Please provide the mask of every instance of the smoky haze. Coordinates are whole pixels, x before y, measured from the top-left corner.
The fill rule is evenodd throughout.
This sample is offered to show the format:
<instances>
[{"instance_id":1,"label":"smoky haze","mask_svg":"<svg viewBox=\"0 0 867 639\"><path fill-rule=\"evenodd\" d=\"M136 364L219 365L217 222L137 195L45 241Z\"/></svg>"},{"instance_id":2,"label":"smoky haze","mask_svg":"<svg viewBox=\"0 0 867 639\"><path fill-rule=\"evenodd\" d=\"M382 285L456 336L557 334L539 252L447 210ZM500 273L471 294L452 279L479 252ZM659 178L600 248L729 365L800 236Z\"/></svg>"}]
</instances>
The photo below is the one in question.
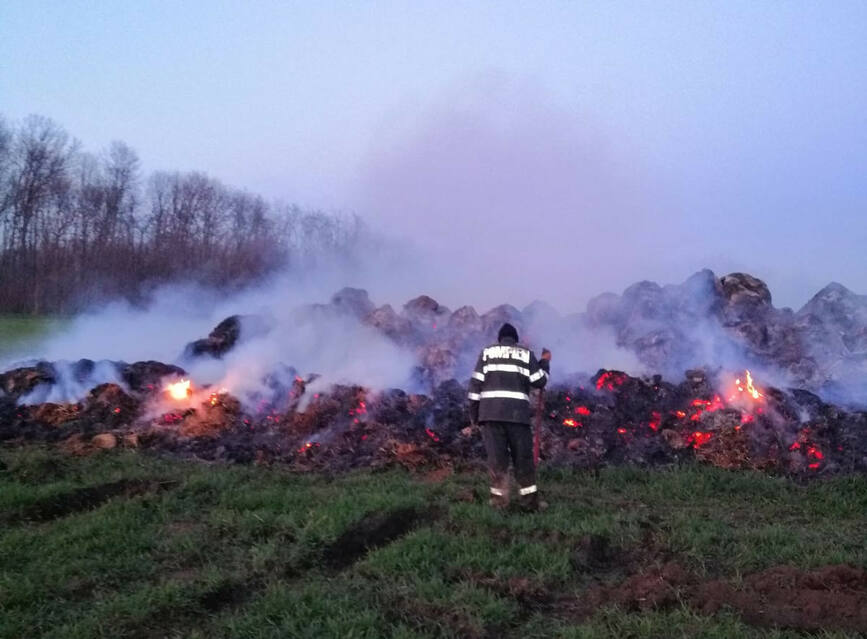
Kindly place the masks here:
<instances>
[{"instance_id":1,"label":"smoky haze","mask_svg":"<svg viewBox=\"0 0 867 639\"><path fill-rule=\"evenodd\" d=\"M604 291L620 291L638 280L677 282L705 267L721 273L745 270L767 280L779 306L801 307L816 290L836 279L859 291L867 287L867 265L859 247L867 238L867 225L851 206L867 198L864 188L852 182L848 195L829 188L824 201L817 193L829 179L816 165L822 158L765 152L760 173L732 163L732 158L709 133L697 132L689 147L705 140L708 148L702 154L672 159L650 154L633 132L614 128L589 112L563 108L539 83L494 73L480 75L452 90L432 106L390 120L363 163L354 197L360 211L381 234L404 246L413 268L401 271L402 277L443 302L491 305L506 301L519 307L535 299L545 300L564 312L581 310L591 297ZM853 169L848 163L833 180L839 184Z\"/></svg>"},{"instance_id":2,"label":"smoky haze","mask_svg":"<svg viewBox=\"0 0 867 639\"><path fill-rule=\"evenodd\" d=\"M652 275L660 270L649 254L672 249L672 229L664 215L664 206L640 160L579 114L570 114L538 100L539 87L510 85L495 77L454 94L394 135L371 153L358 191L359 208L383 234L404 238L416 253L418 280L430 288L424 291L447 304L468 303L483 307L506 302L520 306L541 298L563 311L581 310L589 297L607 289L622 289L626 278L637 272Z\"/></svg>"}]
</instances>

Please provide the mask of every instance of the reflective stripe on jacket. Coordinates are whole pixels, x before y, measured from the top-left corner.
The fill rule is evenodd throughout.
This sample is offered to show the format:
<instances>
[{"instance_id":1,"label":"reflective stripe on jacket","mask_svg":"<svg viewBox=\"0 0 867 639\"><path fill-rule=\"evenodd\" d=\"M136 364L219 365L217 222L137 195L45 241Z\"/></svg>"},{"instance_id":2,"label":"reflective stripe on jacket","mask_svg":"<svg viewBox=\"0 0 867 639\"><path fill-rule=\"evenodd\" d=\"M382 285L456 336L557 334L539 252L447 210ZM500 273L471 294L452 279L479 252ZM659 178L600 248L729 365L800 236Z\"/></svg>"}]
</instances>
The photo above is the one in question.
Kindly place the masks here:
<instances>
[{"instance_id":1,"label":"reflective stripe on jacket","mask_svg":"<svg viewBox=\"0 0 867 639\"><path fill-rule=\"evenodd\" d=\"M548 379L547 365L539 363L532 351L508 338L501 342L488 346L482 350L470 380L468 398L470 402L471 417L478 422L495 421L531 424L530 389L544 387Z\"/></svg>"}]
</instances>

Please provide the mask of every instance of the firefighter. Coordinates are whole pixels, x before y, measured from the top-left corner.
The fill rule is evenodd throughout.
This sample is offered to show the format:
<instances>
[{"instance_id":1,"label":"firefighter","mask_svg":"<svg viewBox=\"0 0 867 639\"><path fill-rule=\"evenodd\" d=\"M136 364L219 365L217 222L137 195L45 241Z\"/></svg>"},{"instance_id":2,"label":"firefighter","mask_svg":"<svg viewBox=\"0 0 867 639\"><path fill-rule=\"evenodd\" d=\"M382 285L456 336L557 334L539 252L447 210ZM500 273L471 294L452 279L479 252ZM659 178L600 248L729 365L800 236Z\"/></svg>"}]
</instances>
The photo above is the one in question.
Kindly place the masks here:
<instances>
[{"instance_id":1,"label":"firefighter","mask_svg":"<svg viewBox=\"0 0 867 639\"><path fill-rule=\"evenodd\" d=\"M497 343L484 348L480 354L469 384L470 419L481 425L491 479L491 506L504 509L509 503L509 463L511 458L519 488L519 504L523 510L536 511L546 506L539 498L533 454L533 437L531 425L531 407L529 393L531 388L543 388L548 381L550 353L544 349L540 361L531 350L519 344L517 329L506 322L499 330Z\"/></svg>"}]
</instances>

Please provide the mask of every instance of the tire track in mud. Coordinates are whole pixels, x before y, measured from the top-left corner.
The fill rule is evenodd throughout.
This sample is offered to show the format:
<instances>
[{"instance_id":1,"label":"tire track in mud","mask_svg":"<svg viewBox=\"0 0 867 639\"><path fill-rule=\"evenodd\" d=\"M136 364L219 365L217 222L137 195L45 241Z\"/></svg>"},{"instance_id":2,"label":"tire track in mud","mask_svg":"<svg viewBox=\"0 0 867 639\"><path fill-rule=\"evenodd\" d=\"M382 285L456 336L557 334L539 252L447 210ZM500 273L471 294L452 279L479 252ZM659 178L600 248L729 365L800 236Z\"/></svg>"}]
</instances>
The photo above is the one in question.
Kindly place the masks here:
<instances>
[{"instance_id":1,"label":"tire track in mud","mask_svg":"<svg viewBox=\"0 0 867 639\"><path fill-rule=\"evenodd\" d=\"M327 546L322 554L323 563L331 569L342 570L363 559L369 552L395 542L405 536L424 523L430 523L436 514L423 514L416 508L405 507L382 512L370 512L355 524L346 529L334 542Z\"/></svg>"},{"instance_id":2,"label":"tire track in mud","mask_svg":"<svg viewBox=\"0 0 867 639\"><path fill-rule=\"evenodd\" d=\"M0 523L7 526L25 523L44 523L54 521L80 512L91 511L118 497L128 498L162 492L176 487L180 481L155 479L141 480L123 480L81 488L44 498L24 507L0 515Z\"/></svg>"}]
</instances>

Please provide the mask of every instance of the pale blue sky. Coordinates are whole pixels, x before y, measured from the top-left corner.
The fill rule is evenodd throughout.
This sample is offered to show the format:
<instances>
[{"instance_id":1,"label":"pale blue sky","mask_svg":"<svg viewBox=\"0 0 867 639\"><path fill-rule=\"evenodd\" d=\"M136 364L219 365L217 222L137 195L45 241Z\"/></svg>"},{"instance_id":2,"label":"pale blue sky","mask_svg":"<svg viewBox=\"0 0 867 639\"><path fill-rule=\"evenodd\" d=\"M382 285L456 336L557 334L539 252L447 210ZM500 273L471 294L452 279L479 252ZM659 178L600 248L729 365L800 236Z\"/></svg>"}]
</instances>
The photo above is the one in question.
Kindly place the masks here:
<instances>
[{"instance_id":1,"label":"pale blue sky","mask_svg":"<svg viewBox=\"0 0 867 639\"><path fill-rule=\"evenodd\" d=\"M233 185L305 205L353 210L398 236L411 236L438 268L423 282L432 292L451 292L462 301L488 300L476 290L511 291L515 301L563 295L562 307L580 306L587 295L645 278L677 282L704 265L719 271L746 270L768 279L779 303L797 306L832 278L867 294L867 2L98 2L1 0L0 5L0 113L13 121L35 112L56 119L93 151L118 138L136 148L146 169L200 169ZM518 237L531 238L536 258L517 265L498 248Z\"/></svg>"}]
</instances>

